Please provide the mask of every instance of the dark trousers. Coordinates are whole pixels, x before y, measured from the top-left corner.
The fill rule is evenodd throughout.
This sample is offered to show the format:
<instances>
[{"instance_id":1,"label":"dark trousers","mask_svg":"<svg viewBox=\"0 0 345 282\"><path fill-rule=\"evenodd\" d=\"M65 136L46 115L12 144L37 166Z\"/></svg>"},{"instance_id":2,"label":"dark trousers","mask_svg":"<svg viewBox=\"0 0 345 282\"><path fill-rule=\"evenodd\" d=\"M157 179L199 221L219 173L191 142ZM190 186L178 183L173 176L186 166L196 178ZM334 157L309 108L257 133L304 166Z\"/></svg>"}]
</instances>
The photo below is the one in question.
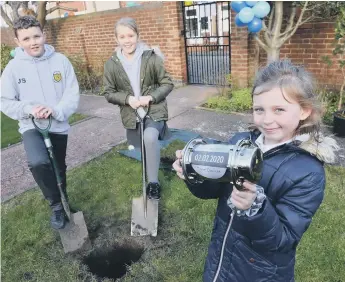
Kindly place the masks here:
<instances>
[{"instance_id":1,"label":"dark trousers","mask_svg":"<svg viewBox=\"0 0 345 282\"><path fill-rule=\"evenodd\" d=\"M25 132L22 137L27 157L29 167L36 182L40 188L44 196L52 207L61 202L60 196L55 175L42 135L37 130L33 129ZM49 136L52 142L54 155L57 161L58 167L63 184L63 190L66 195L66 162L65 162L67 146L68 135L64 134L56 134L50 133Z\"/></svg>"}]
</instances>

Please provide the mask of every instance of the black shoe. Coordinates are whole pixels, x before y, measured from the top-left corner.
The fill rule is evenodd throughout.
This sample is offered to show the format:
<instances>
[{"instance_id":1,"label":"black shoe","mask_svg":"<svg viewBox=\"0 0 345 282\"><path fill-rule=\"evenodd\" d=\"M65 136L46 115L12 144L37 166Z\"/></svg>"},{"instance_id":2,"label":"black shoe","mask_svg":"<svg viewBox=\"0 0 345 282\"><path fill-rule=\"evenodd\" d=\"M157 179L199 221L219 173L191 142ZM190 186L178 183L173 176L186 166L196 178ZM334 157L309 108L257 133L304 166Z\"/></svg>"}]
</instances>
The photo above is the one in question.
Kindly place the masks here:
<instances>
[{"instance_id":1,"label":"black shoe","mask_svg":"<svg viewBox=\"0 0 345 282\"><path fill-rule=\"evenodd\" d=\"M160 197L160 192L161 188L159 184L160 183L156 183L150 182L147 186L147 195L149 199L158 200L159 200L161 196Z\"/></svg>"},{"instance_id":2,"label":"black shoe","mask_svg":"<svg viewBox=\"0 0 345 282\"><path fill-rule=\"evenodd\" d=\"M56 230L64 228L64 227L66 223L66 218L64 210L61 204L61 203L53 206L52 207L52 215L50 220L51 226L52 228Z\"/></svg>"}]
</instances>

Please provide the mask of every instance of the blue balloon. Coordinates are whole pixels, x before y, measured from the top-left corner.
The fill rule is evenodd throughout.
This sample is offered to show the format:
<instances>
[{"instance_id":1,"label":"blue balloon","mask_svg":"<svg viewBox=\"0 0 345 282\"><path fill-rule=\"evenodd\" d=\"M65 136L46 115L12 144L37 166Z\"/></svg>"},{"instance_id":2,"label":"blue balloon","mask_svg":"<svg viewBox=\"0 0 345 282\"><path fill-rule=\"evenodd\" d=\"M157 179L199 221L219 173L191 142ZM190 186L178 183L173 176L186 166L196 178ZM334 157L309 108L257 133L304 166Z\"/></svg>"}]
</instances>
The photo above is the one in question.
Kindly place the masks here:
<instances>
[{"instance_id":1,"label":"blue balloon","mask_svg":"<svg viewBox=\"0 0 345 282\"><path fill-rule=\"evenodd\" d=\"M256 17L254 17L254 19L249 23L248 24L248 28L249 32L255 33L260 31L262 27L262 20Z\"/></svg>"},{"instance_id":2,"label":"blue balloon","mask_svg":"<svg viewBox=\"0 0 345 282\"><path fill-rule=\"evenodd\" d=\"M246 6L245 1L231 1L231 7L235 12L239 13L243 8L247 7L247 4Z\"/></svg>"},{"instance_id":3,"label":"blue balloon","mask_svg":"<svg viewBox=\"0 0 345 282\"><path fill-rule=\"evenodd\" d=\"M236 26L241 27L245 26L248 24L241 22L241 20L239 18L239 14L237 14L235 18L235 22Z\"/></svg>"},{"instance_id":4,"label":"blue balloon","mask_svg":"<svg viewBox=\"0 0 345 282\"><path fill-rule=\"evenodd\" d=\"M255 4L255 5L252 9L255 17L259 18L263 18L269 14L270 10L270 4L265 1L259 1L259 2Z\"/></svg>"},{"instance_id":5,"label":"blue balloon","mask_svg":"<svg viewBox=\"0 0 345 282\"><path fill-rule=\"evenodd\" d=\"M126 3L126 7L133 7L139 5L134 1L127 1Z\"/></svg>"},{"instance_id":6,"label":"blue balloon","mask_svg":"<svg viewBox=\"0 0 345 282\"><path fill-rule=\"evenodd\" d=\"M246 7L242 9L238 15L239 15L239 18L242 23L248 23L252 21L254 17L254 14L251 8L247 7Z\"/></svg>"},{"instance_id":7,"label":"blue balloon","mask_svg":"<svg viewBox=\"0 0 345 282\"><path fill-rule=\"evenodd\" d=\"M250 7L252 7L259 1L245 1L245 4Z\"/></svg>"},{"instance_id":8,"label":"blue balloon","mask_svg":"<svg viewBox=\"0 0 345 282\"><path fill-rule=\"evenodd\" d=\"M10 55L13 59L15 56L15 49L12 49L10 52Z\"/></svg>"}]
</instances>

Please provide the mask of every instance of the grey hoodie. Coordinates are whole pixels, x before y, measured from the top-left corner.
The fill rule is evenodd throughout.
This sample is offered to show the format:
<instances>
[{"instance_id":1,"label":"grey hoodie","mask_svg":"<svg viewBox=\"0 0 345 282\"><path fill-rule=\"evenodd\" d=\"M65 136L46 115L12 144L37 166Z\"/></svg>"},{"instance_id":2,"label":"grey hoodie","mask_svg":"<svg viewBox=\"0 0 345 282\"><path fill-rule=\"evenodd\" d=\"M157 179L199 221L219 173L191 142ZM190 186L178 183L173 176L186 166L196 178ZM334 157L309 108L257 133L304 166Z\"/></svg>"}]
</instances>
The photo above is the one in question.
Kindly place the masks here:
<instances>
[{"instance_id":1,"label":"grey hoodie","mask_svg":"<svg viewBox=\"0 0 345 282\"><path fill-rule=\"evenodd\" d=\"M122 53L121 48L117 48L116 53L117 51L117 57L119 58L122 65L128 77L135 96L138 99L140 95L141 97L140 77L141 61L142 55L144 51L149 49L148 47L143 44L139 43L131 60L128 60Z\"/></svg>"},{"instance_id":2,"label":"grey hoodie","mask_svg":"<svg viewBox=\"0 0 345 282\"><path fill-rule=\"evenodd\" d=\"M72 66L70 62L65 56L60 53L55 52L54 47L45 44L45 52L41 57L37 58L28 55L22 48L18 47L15 50L15 58L10 61L3 72L1 79L1 111L11 118L19 121L19 132L23 133L28 130L34 128L29 116L34 106L41 105L50 106L53 110L53 120L50 132L67 134L69 129L68 118L76 111L79 101L79 86Z\"/></svg>"}]
</instances>

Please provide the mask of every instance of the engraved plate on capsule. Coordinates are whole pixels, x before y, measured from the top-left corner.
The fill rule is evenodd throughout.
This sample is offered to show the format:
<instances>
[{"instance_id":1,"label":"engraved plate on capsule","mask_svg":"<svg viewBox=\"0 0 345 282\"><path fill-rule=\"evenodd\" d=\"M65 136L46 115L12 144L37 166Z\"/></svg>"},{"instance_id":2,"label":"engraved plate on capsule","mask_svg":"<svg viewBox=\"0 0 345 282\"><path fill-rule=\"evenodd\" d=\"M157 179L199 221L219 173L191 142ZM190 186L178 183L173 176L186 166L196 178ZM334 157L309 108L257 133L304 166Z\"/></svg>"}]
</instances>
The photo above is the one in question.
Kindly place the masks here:
<instances>
[{"instance_id":1,"label":"engraved plate on capsule","mask_svg":"<svg viewBox=\"0 0 345 282\"><path fill-rule=\"evenodd\" d=\"M191 165L195 172L201 176L207 179L218 179L222 178L225 174L227 170L228 160L229 156L228 152L220 150L216 151L216 146L209 144L211 145L196 146L194 151L192 152L191 159Z\"/></svg>"}]
</instances>

